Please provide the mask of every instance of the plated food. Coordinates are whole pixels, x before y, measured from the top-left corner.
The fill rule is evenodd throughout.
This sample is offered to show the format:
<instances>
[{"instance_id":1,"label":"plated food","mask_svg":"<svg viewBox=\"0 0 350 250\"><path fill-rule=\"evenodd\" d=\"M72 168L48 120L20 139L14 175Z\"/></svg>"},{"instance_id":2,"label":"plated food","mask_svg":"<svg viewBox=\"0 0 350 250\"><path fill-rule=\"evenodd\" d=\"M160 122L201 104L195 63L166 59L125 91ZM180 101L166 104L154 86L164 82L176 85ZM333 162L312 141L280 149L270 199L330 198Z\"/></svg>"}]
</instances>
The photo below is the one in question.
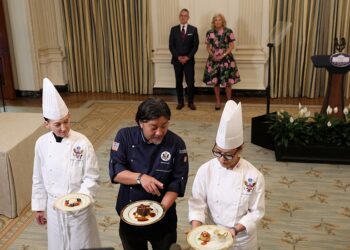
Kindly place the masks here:
<instances>
[{"instance_id":1,"label":"plated food","mask_svg":"<svg viewBox=\"0 0 350 250\"><path fill-rule=\"evenodd\" d=\"M143 226L152 224L158 221L163 217L165 213L163 208L160 203L150 200L140 200L142 201L138 201L128 204L121 212L121 219L125 222L131 225L139 226Z\"/></svg>"},{"instance_id":2,"label":"plated food","mask_svg":"<svg viewBox=\"0 0 350 250\"><path fill-rule=\"evenodd\" d=\"M56 199L54 203L54 208L61 211L66 212L74 212L82 210L86 208L91 204L91 200L89 196L84 194L78 193L72 193L70 194L64 195Z\"/></svg>"},{"instance_id":3,"label":"plated food","mask_svg":"<svg viewBox=\"0 0 350 250\"><path fill-rule=\"evenodd\" d=\"M203 225L198 227L191 230L187 236L187 241L191 247L197 250L206 249L215 250L226 249L233 245L234 241L233 237L227 229L223 227L215 225Z\"/></svg>"},{"instance_id":4,"label":"plated food","mask_svg":"<svg viewBox=\"0 0 350 250\"><path fill-rule=\"evenodd\" d=\"M157 215L153 212L153 208L149 205L150 204L146 205L142 203L136 207L136 212L133 213L134 216L136 220L141 221L147 221L151 218L155 217Z\"/></svg>"},{"instance_id":5,"label":"plated food","mask_svg":"<svg viewBox=\"0 0 350 250\"><path fill-rule=\"evenodd\" d=\"M218 240L225 240L226 236L227 237L229 233L227 230L217 229L215 231L214 229L214 234L215 234Z\"/></svg>"},{"instance_id":6,"label":"plated food","mask_svg":"<svg viewBox=\"0 0 350 250\"><path fill-rule=\"evenodd\" d=\"M202 232L201 232L199 236L199 240L202 241L201 244L201 245L205 245L211 240L211 236L210 233L206 232L208 231L204 231Z\"/></svg>"},{"instance_id":7,"label":"plated food","mask_svg":"<svg viewBox=\"0 0 350 250\"><path fill-rule=\"evenodd\" d=\"M81 198L72 198L65 200L65 206L69 207L73 207L78 206L81 204Z\"/></svg>"}]
</instances>

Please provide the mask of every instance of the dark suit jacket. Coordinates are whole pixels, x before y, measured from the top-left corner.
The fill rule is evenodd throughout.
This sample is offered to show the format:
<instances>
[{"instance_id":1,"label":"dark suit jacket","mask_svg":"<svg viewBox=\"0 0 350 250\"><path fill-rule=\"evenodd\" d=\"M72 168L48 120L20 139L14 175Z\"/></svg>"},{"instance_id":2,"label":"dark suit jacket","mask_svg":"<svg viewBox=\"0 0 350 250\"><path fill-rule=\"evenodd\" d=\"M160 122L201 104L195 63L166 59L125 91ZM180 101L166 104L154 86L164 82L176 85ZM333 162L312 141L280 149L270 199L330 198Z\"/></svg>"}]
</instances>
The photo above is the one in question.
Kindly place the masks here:
<instances>
[{"instance_id":1,"label":"dark suit jacket","mask_svg":"<svg viewBox=\"0 0 350 250\"><path fill-rule=\"evenodd\" d=\"M176 59L180 56L187 56L191 59L186 63L194 63L194 56L198 49L199 42L197 28L193 26L188 24L186 32L186 36L184 41L182 41L181 34L180 25L177 25L171 28L171 30L169 40L169 49L171 52L172 56L171 63L174 64L181 63Z\"/></svg>"}]
</instances>

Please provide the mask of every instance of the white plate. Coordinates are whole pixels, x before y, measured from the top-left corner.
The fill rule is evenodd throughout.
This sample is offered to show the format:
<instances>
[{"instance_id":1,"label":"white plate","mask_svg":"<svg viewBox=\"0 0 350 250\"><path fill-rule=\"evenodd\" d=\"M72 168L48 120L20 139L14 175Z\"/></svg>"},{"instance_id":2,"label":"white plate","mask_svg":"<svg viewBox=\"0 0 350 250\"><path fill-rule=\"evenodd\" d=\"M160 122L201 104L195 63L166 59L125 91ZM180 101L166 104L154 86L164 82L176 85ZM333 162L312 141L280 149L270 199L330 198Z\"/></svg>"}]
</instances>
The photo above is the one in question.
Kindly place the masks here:
<instances>
[{"instance_id":1,"label":"white plate","mask_svg":"<svg viewBox=\"0 0 350 250\"><path fill-rule=\"evenodd\" d=\"M234 242L233 238L230 232L225 228L220 226L214 225L202 225L190 231L187 236L187 240L190 246L195 249L198 250L215 250L226 249L232 246ZM208 232L211 236L211 238L209 242L208 242L204 245L200 244L203 242L200 239L200 234L204 231ZM221 239L213 232L217 230L220 230L221 234L223 232L227 232L227 236Z\"/></svg>"},{"instance_id":2,"label":"white plate","mask_svg":"<svg viewBox=\"0 0 350 250\"><path fill-rule=\"evenodd\" d=\"M152 224L160 220L165 215L163 207L158 202L150 200L141 200L129 204L123 208L121 212L121 216L122 220L131 225L139 226L143 226ZM145 221L139 221L136 216L136 212L137 208L140 204L149 205L152 210L151 212L155 214L153 217L149 216L145 217L149 220Z\"/></svg>"},{"instance_id":3,"label":"white plate","mask_svg":"<svg viewBox=\"0 0 350 250\"><path fill-rule=\"evenodd\" d=\"M54 208L61 211L68 212L74 212L79 211L87 207L91 204L91 200L89 196L84 194L78 193L72 193L60 197L55 200L54 204ZM73 207L69 207L65 205L66 200L73 199L77 199L79 198L81 199L81 203L78 205Z\"/></svg>"}]
</instances>

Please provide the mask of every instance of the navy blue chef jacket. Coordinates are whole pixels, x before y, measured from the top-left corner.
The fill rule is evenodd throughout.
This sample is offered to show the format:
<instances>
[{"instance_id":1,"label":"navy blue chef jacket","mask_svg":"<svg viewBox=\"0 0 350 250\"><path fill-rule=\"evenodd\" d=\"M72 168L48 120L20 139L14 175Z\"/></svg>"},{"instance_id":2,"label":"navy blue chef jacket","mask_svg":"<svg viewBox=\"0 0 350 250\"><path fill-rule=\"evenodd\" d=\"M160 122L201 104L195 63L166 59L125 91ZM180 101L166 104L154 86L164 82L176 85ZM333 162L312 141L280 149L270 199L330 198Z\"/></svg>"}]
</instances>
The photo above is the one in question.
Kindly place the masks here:
<instances>
[{"instance_id":1,"label":"navy blue chef jacket","mask_svg":"<svg viewBox=\"0 0 350 250\"><path fill-rule=\"evenodd\" d=\"M172 191L178 193L178 197L183 197L188 177L188 172L189 168L187 151L184 141L177 135L169 130L160 145L149 143L143 137L142 129L138 126L121 129L118 131L111 150L109 166L109 173L112 183L116 183L113 179L117 174L125 170L128 170L133 172L142 173L152 176L164 184L164 188L160 190L161 196L157 196L146 192L141 185L128 185L120 184L116 207L117 213L120 215L121 210L127 205L132 202L140 200L152 200L160 202L167 191ZM129 225L121 221L120 226L131 234L136 235L142 234L146 236L159 238L163 234L175 230L177 224L176 205L175 201L160 221L154 224L140 227Z\"/></svg>"}]
</instances>

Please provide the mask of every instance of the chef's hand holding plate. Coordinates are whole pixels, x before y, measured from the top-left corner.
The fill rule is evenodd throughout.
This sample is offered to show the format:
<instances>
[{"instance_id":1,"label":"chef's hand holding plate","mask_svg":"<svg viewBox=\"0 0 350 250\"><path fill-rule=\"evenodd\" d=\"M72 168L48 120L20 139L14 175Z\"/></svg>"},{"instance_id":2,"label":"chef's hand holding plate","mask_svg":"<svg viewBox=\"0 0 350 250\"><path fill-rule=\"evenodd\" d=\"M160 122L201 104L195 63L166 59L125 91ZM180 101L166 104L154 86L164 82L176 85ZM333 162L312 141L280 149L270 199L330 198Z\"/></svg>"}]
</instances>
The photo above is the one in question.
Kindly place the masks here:
<instances>
[{"instance_id":1,"label":"chef's hand holding plate","mask_svg":"<svg viewBox=\"0 0 350 250\"><path fill-rule=\"evenodd\" d=\"M235 229L236 228L228 228L227 230L230 232L233 238L234 240L235 238L237 233Z\"/></svg>"}]
</instances>

